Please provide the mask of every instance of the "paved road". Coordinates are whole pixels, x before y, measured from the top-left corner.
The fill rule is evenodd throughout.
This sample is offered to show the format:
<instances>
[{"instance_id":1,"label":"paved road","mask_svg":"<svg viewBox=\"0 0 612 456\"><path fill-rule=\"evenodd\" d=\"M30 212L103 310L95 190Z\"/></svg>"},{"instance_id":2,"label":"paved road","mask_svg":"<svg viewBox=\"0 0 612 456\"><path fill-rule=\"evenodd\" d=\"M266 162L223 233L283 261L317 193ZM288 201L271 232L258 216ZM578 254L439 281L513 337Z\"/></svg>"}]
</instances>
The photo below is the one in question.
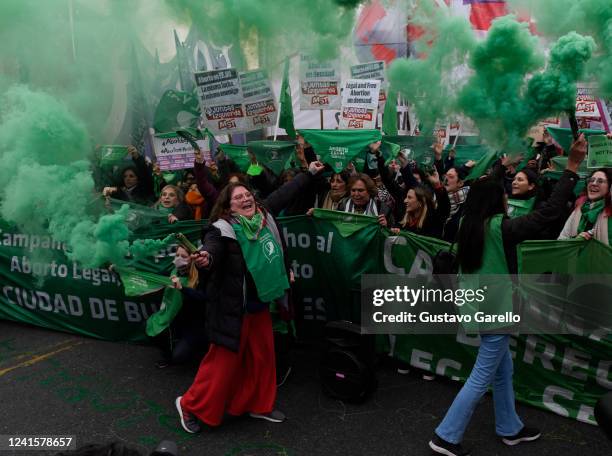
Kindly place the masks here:
<instances>
[{"instance_id":1,"label":"paved road","mask_svg":"<svg viewBox=\"0 0 612 456\"><path fill-rule=\"evenodd\" d=\"M389 367L381 367L380 386L373 398L363 405L346 405L322 395L318 385L315 354L305 350L296 351L295 371L286 385L279 389L278 407L290 417L283 425L245 418L234 419L217 429L193 436L184 433L180 428L173 403L175 397L187 389L194 375L194 367L158 369L154 366L159 354L154 347L107 342L0 321L0 434L74 434L79 444L120 440L146 453L162 438L178 441L181 455L232 456L364 455L431 455L426 445L433 430L448 407L459 387L457 383L445 380L426 382L414 375L400 376ZM545 433L540 441L513 448L506 447L494 437L492 400L487 396L476 412L466 436L466 445L472 448L474 456L565 456L611 456L612 446L597 428L519 404L519 412L526 422L538 425ZM13 454L24 456L37 453L20 451Z\"/></svg>"}]
</instances>

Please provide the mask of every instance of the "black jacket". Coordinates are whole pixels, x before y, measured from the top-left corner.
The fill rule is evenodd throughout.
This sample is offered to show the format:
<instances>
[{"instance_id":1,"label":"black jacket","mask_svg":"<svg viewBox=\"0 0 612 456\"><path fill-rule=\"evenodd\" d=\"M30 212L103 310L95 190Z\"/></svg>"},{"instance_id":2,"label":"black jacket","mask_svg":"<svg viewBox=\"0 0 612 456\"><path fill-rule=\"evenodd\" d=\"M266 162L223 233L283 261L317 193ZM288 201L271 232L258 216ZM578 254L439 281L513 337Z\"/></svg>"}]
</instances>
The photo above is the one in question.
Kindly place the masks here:
<instances>
[{"instance_id":1,"label":"black jacket","mask_svg":"<svg viewBox=\"0 0 612 456\"><path fill-rule=\"evenodd\" d=\"M247 300L257 299L254 282L248 270L238 241L224 234L217 226L209 225L205 228L203 235L203 250L208 251L212 259L208 269L208 277L206 290L208 298L208 304L206 310L206 324L209 341L237 352L240 345L240 336L243 316L245 312L245 304ZM301 174L271 194L263 203L264 208L274 217L285 207L309 184L312 178L311 174ZM286 270L289 275L288 256L284 255ZM282 233L279 233L283 250L286 250ZM246 287L246 297L244 292Z\"/></svg>"},{"instance_id":2,"label":"black jacket","mask_svg":"<svg viewBox=\"0 0 612 456\"><path fill-rule=\"evenodd\" d=\"M515 218L504 218L501 228L506 259L510 273L514 274L518 272L517 255L517 246L520 242L531 239L539 239L542 232L548 227L553 226L557 223L559 218L567 209L567 205L573 201L573 190L579 178L576 174L570 171L566 170L556 185L550 198L537 209L526 215Z\"/></svg>"}]
</instances>

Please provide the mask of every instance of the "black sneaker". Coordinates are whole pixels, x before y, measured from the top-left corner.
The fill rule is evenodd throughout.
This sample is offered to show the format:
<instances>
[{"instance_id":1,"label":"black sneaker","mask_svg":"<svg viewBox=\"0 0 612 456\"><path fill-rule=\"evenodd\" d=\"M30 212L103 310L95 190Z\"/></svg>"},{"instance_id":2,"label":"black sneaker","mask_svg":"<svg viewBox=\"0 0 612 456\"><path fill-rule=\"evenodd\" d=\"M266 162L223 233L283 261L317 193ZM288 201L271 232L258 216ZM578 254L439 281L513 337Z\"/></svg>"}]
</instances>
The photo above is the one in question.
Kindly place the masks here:
<instances>
[{"instance_id":1,"label":"black sneaker","mask_svg":"<svg viewBox=\"0 0 612 456\"><path fill-rule=\"evenodd\" d=\"M541 437L541 433L538 429L526 427L523 427L520 432L513 436L502 437L502 442L507 445L512 446L516 445L522 442L534 441Z\"/></svg>"},{"instance_id":2,"label":"black sneaker","mask_svg":"<svg viewBox=\"0 0 612 456\"><path fill-rule=\"evenodd\" d=\"M272 412L261 414L253 413L249 413L250 417L254 418L263 419L272 422L279 423L284 422L286 418L285 414L277 410L273 410Z\"/></svg>"},{"instance_id":3,"label":"black sneaker","mask_svg":"<svg viewBox=\"0 0 612 456\"><path fill-rule=\"evenodd\" d=\"M282 386L286 381L290 374L292 370L291 366L289 366L283 369L281 367L277 372L276 378L277 386L278 387Z\"/></svg>"},{"instance_id":4,"label":"black sneaker","mask_svg":"<svg viewBox=\"0 0 612 456\"><path fill-rule=\"evenodd\" d=\"M180 418L181 424L184 430L189 433L197 433L201 431L201 428L196 417L193 415L185 411L183 411L180 402L183 396L178 396L175 401L176 408L179 414Z\"/></svg>"},{"instance_id":5,"label":"black sneaker","mask_svg":"<svg viewBox=\"0 0 612 456\"><path fill-rule=\"evenodd\" d=\"M453 444L444 440L435 434L433 438L429 443L430 448L436 453L441 454L447 456L469 456L470 452L466 450L459 444Z\"/></svg>"}]
</instances>

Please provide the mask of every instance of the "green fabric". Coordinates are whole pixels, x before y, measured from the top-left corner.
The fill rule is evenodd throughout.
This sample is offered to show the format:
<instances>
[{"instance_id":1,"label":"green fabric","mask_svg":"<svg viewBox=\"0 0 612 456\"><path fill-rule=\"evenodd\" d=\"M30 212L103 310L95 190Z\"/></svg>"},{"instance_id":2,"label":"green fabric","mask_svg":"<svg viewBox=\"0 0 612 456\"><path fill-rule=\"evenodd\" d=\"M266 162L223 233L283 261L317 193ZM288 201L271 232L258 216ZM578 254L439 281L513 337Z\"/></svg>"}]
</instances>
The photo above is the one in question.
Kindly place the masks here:
<instances>
[{"instance_id":1,"label":"green fabric","mask_svg":"<svg viewBox=\"0 0 612 456\"><path fill-rule=\"evenodd\" d=\"M343 237L349 237L366 227L378 225L378 220L376 217L324 209L315 208L313 214L314 218L326 220L334 225L339 234Z\"/></svg>"},{"instance_id":2,"label":"green fabric","mask_svg":"<svg viewBox=\"0 0 612 456\"><path fill-rule=\"evenodd\" d=\"M582 205L581 210L581 217L578 225L578 229L577 233L579 234L593 227L598 217L605 207L605 199L601 199L597 201L592 203L587 201Z\"/></svg>"},{"instance_id":3,"label":"green fabric","mask_svg":"<svg viewBox=\"0 0 612 456\"><path fill-rule=\"evenodd\" d=\"M401 150L401 146L397 144L385 141L385 137L384 136L381 145L380 150L382 155L385 160L385 165L388 166L392 160L396 159L397 155Z\"/></svg>"},{"instance_id":4,"label":"green fabric","mask_svg":"<svg viewBox=\"0 0 612 456\"><path fill-rule=\"evenodd\" d=\"M461 288L475 290L482 288L486 289L486 298L481 304L475 300L467 303L460 307L461 315L471 315L471 322L463 322L464 328L468 331L489 331L494 329L509 326L505 323L481 323L474 321L476 312L482 312L486 315L502 315L513 310L513 283L509 280L503 280L493 275L509 274L504 248L501 227L503 215L499 214L490 218L485 228L484 247L481 267L467 275L460 273L459 278L459 284Z\"/></svg>"},{"instance_id":5,"label":"green fabric","mask_svg":"<svg viewBox=\"0 0 612 456\"><path fill-rule=\"evenodd\" d=\"M141 297L164 289L164 292L161 305L159 310L149 317L146 324L146 334L151 337L158 335L169 326L182 307L182 295L179 289L174 288L173 283L169 277L125 267L117 267L116 270L120 276L124 287L125 295L130 296ZM186 286L187 279L183 277L180 279L183 286ZM174 269L170 275L176 275L176 269Z\"/></svg>"},{"instance_id":6,"label":"green fabric","mask_svg":"<svg viewBox=\"0 0 612 456\"><path fill-rule=\"evenodd\" d=\"M378 130L299 130L299 133L304 137L307 142L311 144L315 152L321 157L321 161L330 165L334 171L338 173L345 169L350 162L359 155L364 155L370 144L382 140L382 133Z\"/></svg>"},{"instance_id":7,"label":"green fabric","mask_svg":"<svg viewBox=\"0 0 612 456\"><path fill-rule=\"evenodd\" d=\"M454 166L459 167L471 160L478 161L490 151L488 147L479 143L474 144L456 145L455 148L456 156L455 154ZM444 158L448 157L448 154L451 148L451 144L445 148L443 155ZM470 140L477 142L479 140L477 137L465 137L467 138L475 138Z\"/></svg>"},{"instance_id":8,"label":"green fabric","mask_svg":"<svg viewBox=\"0 0 612 456\"><path fill-rule=\"evenodd\" d=\"M173 90L168 90L163 94L155 111L153 123L153 127L157 133L173 132L186 127L196 128L201 114L198 99L194 94Z\"/></svg>"},{"instance_id":9,"label":"green fabric","mask_svg":"<svg viewBox=\"0 0 612 456\"><path fill-rule=\"evenodd\" d=\"M172 213L174 209L173 207L167 208L163 206L160 204L159 203L156 207L156 210L161 214L168 215L172 214Z\"/></svg>"},{"instance_id":10,"label":"green fabric","mask_svg":"<svg viewBox=\"0 0 612 456\"><path fill-rule=\"evenodd\" d=\"M383 144L388 143L397 146L401 149L408 150L406 157L408 159L413 160L420 166L432 166L434 163L434 154L432 146L435 140L433 137L424 136L390 135L383 136Z\"/></svg>"},{"instance_id":11,"label":"green fabric","mask_svg":"<svg viewBox=\"0 0 612 456\"><path fill-rule=\"evenodd\" d=\"M481 157L472 168L468 175L463 181L467 181L477 179L486 174L487 172L493 165L498 158L498 154L496 151L489 149L484 156Z\"/></svg>"},{"instance_id":12,"label":"green fabric","mask_svg":"<svg viewBox=\"0 0 612 456\"><path fill-rule=\"evenodd\" d=\"M245 235L249 241L256 239L262 227L263 220L263 216L261 212L257 212L254 216L250 218L240 215L235 215Z\"/></svg>"},{"instance_id":13,"label":"green fabric","mask_svg":"<svg viewBox=\"0 0 612 456\"><path fill-rule=\"evenodd\" d=\"M384 110L383 117L383 123L382 128L385 135L398 135L398 129L397 125L398 121L397 116L397 99L398 93L394 90L390 88L388 94Z\"/></svg>"},{"instance_id":14,"label":"green fabric","mask_svg":"<svg viewBox=\"0 0 612 456\"><path fill-rule=\"evenodd\" d=\"M262 167L257 164L251 164L248 168L246 172L247 175L252 176L257 176L261 174L264 170L263 167Z\"/></svg>"},{"instance_id":15,"label":"green fabric","mask_svg":"<svg viewBox=\"0 0 612 456\"><path fill-rule=\"evenodd\" d=\"M272 234L269 228L265 225L255 240L249 240L241 224L236 223L232 224L247 267L254 281L257 291L259 299L264 303L268 303L282 297L289 286L281 247Z\"/></svg>"},{"instance_id":16,"label":"green fabric","mask_svg":"<svg viewBox=\"0 0 612 456\"><path fill-rule=\"evenodd\" d=\"M284 170L287 163L295 154L295 143L291 141L249 141L247 145L249 151L253 153L257 159L258 163L267 167L277 176Z\"/></svg>"},{"instance_id":17,"label":"green fabric","mask_svg":"<svg viewBox=\"0 0 612 456\"><path fill-rule=\"evenodd\" d=\"M101 145L99 152L99 162L101 167L108 167L126 165L126 158L128 155L128 150L127 146L119 145Z\"/></svg>"},{"instance_id":18,"label":"green fabric","mask_svg":"<svg viewBox=\"0 0 612 456\"><path fill-rule=\"evenodd\" d=\"M533 210L533 208L535 201L535 197L526 200L522 200L509 198L508 201L508 215L512 218L520 217L529 213Z\"/></svg>"},{"instance_id":19,"label":"green fabric","mask_svg":"<svg viewBox=\"0 0 612 456\"><path fill-rule=\"evenodd\" d=\"M565 155L569 154L569 150L573 141L573 137L571 129L567 128L564 128L548 126L546 128L552 137L560 146L564 151ZM593 135L605 135L606 131L587 129L581 129L580 132L585 134L586 138Z\"/></svg>"},{"instance_id":20,"label":"green fabric","mask_svg":"<svg viewBox=\"0 0 612 456\"><path fill-rule=\"evenodd\" d=\"M240 171L246 173L249 168L251 164L251 159L246 145L219 144L219 148L221 149L225 156L232 160L238 167Z\"/></svg>"},{"instance_id":21,"label":"green fabric","mask_svg":"<svg viewBox=\"0 0 612 456\"><path fill-rule=\"evenodd\" d=\"M293 139L296 137L296 131L294 125L294 117L293 115L291 90L289 82L289 59L286 59L284 67L283 78L280 93L280 100L279 127L284 129L289 137Z\"/></svg>"}]
</instances>

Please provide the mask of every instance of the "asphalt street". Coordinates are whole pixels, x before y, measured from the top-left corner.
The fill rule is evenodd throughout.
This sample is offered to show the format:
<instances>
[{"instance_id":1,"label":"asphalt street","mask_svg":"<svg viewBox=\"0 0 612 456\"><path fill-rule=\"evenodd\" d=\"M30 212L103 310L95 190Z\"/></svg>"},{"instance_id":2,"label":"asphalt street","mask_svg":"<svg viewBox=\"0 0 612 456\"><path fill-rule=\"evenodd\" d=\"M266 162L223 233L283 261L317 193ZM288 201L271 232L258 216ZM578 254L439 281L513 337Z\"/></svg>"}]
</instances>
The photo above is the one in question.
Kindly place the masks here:
<instances>
[{"instance_id":1,"label":"asphalt street","mask_svg":"<svg viewBox=\"0 0 612 456\"><path fill-rule=\"evenodd\" d=\"M289 416L285 423L275 424L246 417L230 419L220 427L191 436L181 430L173 400L188 388L195 373L195 366L155 368L159 353L156 347L101 341L0 320L0 435L74 435L78 444L121 441L146 454L161 440L168 439L178 442L180 455L233 456L366 455L432 455L426 443L460 387L458 383L448 380L424 381L416 375L398 375L390 365L379 368L379 388L370 400L360 405L349 405L329 398L321 393L317 371L317 352L303 348L294 350L294 370L286 385L279 388L277 406ZM612 445L596 427L558 416L542 410L519 404L519 413L526 423L540 427L544 434L539 441L512 448L504 446L494 435L492 400L487 395L476 412L464 440L474 456L564 456L612 456ZM0 455L42 454L35 451L0 451Z\"/></svg>"}]
</instances>

